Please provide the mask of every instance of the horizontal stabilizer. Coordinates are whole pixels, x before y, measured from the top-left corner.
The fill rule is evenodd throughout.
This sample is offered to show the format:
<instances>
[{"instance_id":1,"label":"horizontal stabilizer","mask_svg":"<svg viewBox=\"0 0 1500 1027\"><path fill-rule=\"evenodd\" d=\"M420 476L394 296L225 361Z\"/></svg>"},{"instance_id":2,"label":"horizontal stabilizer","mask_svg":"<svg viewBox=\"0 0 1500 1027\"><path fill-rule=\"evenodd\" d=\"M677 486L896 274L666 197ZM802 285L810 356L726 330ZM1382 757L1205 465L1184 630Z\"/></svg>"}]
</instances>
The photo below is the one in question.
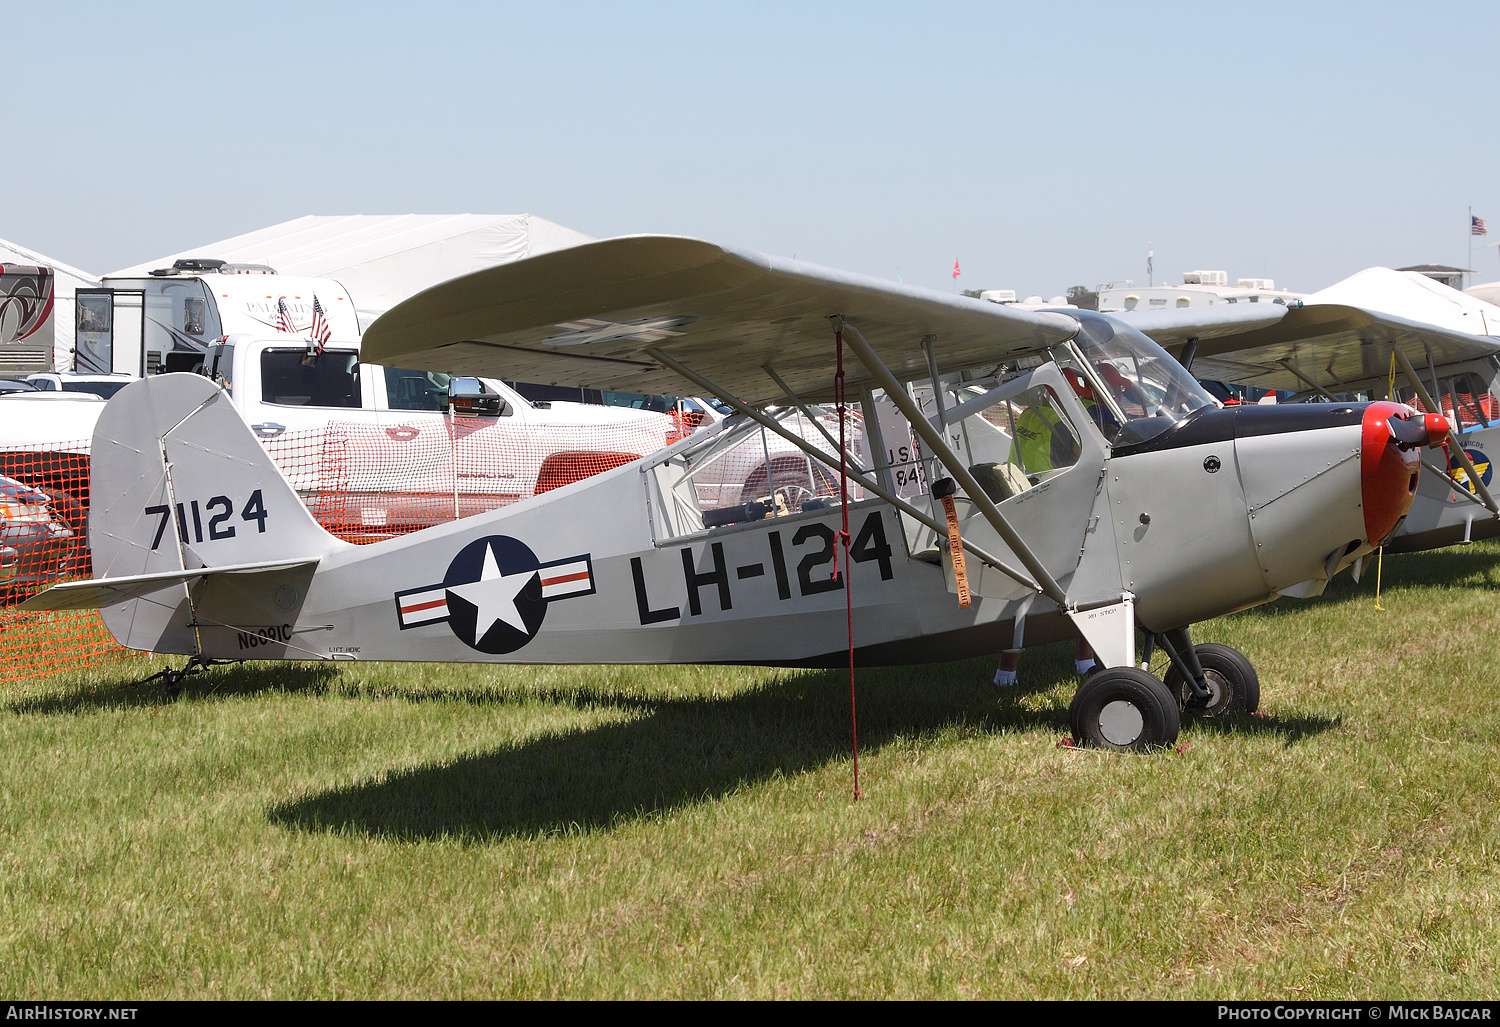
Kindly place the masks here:
<instances>
[{"instance_id":1,"label":"horizontal stabilizer","mask_svg":"<svg viewBox=\"0 0 1500 1027\"><path fill-rule=\"evenodd\" d=\"M98 609L145 596L172 585L211 577L285 571L315 567L320 561L314 559L252 563L124 576L56 584L20 605L19 609L27 611L53 611L73 609Z\"/></svg>"}]
</instances>

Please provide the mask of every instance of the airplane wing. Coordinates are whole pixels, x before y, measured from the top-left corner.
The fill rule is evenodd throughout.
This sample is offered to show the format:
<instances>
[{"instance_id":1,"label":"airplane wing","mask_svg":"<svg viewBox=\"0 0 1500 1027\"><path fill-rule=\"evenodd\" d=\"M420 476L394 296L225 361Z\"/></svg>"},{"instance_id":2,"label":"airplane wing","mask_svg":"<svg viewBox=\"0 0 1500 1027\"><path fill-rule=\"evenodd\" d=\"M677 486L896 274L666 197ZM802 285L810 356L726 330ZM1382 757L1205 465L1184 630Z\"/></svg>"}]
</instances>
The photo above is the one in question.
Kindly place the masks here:
<instances>
[{"instance_id":1,"label":"airplane wing","mask_svg":"<svg viewBox=\"0 0 1500 1027\"><path fill-rule=\"evenodd\" d=\"M1275 324L1286 314L1288 307L1274 304L1224 304L1176 309L1112 311L1108 315L1131 325L1149 336L1160 345L1175 353L1175 344L1185 343L1189 338L1198 338L1201 346L1203 340L1238 334Z\"/></svg>"},{"instance_id":2,"label":"airplane wing","mask_svg":"<svg viewBox=\"0 0 1500 1027\"><path fill-rule=\"evenodd\" d=\"M56 584L31 598L17 608L26 611L51 611L73 609L97 609L147 595L174 584L221 575L250 574L291 570L315 566L319 560L286 560L263 563L253 563L187 570L180 570Z\"/></svg>"},{"instance_id":3,"label":"airplane wing","mask_svg":"<svg viewBox=\"0 0 1500 1027\"><path fill-rule=\"evenodd\" d=\"M1062 314L1025 311L681 237L630 236L590 243L483 270L442 283L404 301L374 321L362 339L365 359L381 364L637 393L681 393L684 379L657 362L649 351L655 347L754 405L784 398L765 370L768 365L796 392L814 398L831 392L835 373L834 314L856 324L897 377L927 376L920 340L933 334L940 372L983 366L1072 338L1079 322ZM850 383L864 379L864 369L852 358L845 360Z\"/></svg>"},{"instance_id":4,"label":"airplane wing","mask_svg":"<svg viewBox=\"0 0 1500 1027\"><path fill-rule=\"evenodd\" d=\"M1192 369L1195 376L1267 388L1301 391L1308 386L1289 366L1337 393L1341 383L1352 385L1382 380L1390 373L1390 346L1398 346L1415 368L1425 368L1430 360L1436 366L1500 354L1500 339L1486 333L1500 331L1500 309L1414 274L1373 267L1288 307L1256 304L1110 314L1132 325L1168 348L1194 337L1200 339Z\"/></svg>"}]
</instances>

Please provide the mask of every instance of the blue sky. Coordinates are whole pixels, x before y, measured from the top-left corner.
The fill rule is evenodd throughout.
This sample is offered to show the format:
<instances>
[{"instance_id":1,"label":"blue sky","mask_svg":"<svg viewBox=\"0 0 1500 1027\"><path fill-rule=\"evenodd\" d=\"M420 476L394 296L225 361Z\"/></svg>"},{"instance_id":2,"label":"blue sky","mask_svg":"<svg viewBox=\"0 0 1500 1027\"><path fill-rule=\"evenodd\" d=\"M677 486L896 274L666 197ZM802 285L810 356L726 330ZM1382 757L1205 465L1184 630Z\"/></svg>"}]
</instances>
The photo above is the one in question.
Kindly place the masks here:
<instances>
[{"instance_id":1,"label":"blue sky","mask_svg":"<svg viewBox=\"0 0 1500 1027\"><path fill-rule=\"evenodd\" d=\"M1219 268L1309 292L1369 265L1465 261L1467 207L1500 228L1500 133L1496 133L1494 49L1500 4L855 4L305 3L135 5L58 2L4 7L6 121L0 235L96 273L310 213L534 213L599 237L635 232L678 232L886 277L948 290L953 259L962 261L961 286L1053 295L1072 285L1143 277L1147 242L1154 244L1158 282L1194 268ZM1495 247L1476 251L1477 280L1500 279Z\"/></svg>"}]
</instances>

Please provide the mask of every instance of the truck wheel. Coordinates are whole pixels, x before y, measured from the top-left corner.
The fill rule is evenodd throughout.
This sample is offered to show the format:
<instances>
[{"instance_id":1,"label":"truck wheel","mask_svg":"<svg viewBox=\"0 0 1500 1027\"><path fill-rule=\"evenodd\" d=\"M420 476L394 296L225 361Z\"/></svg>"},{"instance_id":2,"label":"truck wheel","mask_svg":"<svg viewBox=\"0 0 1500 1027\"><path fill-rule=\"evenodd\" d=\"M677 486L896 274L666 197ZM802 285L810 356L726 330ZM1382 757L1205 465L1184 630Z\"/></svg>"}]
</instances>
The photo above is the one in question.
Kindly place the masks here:
<instances>
[{"instance_id":1,"label":"truck wheel","mask_svg":"<svg viewBox=\"0 0 1500 1027\"><path fill-rule=\"evenodd\" d=\"M822 496L837 496L839 489L837 477L820 464L814 463L798 458L774 458L771 465L776 493L783 499L787 511L793 513L801 511L803 502ZM769 491L766 471L763 464L750 473L741 490L741 502L762 501L773 501Z\"/></svg>"}]
</instances>

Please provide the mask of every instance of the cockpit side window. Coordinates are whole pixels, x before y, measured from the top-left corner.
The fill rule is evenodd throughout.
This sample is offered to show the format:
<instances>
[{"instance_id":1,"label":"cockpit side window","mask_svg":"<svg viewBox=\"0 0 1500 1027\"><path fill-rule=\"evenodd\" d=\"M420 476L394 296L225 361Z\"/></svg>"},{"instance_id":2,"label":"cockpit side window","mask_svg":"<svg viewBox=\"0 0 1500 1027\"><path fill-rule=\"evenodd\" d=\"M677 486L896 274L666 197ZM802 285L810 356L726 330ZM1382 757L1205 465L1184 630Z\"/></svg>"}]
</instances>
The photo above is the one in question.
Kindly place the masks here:
<instances>
[{"instance_id":1,"label":"cockpit side window","mask_svg":"<svg viewBox=\"0 0 1500 1027\"><path fill-rule=\"evenodd\" d=\"M1018 466L1028 475L1061 470L1076 463L1081 451L1081 442L1077 431L1066 415L1056 395L1050 387L1043 385L1029 389L1007 401L992 406L983 412L985 420L1002 430L1008 430L1014 441L1009 462Z\"/></svg>"}]
</instances>

